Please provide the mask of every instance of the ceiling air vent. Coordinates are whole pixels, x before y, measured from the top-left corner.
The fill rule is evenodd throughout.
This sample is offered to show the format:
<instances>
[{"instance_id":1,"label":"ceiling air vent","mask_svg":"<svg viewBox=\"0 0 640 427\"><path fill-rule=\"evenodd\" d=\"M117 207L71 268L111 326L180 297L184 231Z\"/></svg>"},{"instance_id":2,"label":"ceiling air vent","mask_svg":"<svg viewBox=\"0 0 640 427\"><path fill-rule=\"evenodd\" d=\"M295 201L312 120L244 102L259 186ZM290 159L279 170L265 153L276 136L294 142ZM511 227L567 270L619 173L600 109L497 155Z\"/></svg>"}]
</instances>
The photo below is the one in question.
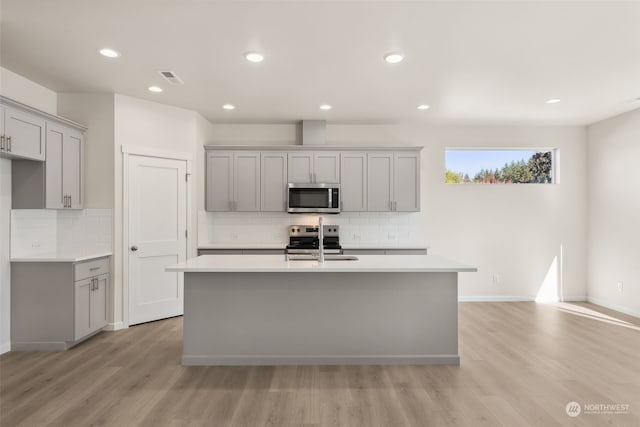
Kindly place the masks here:
<instances>
[{"instance_id":1,"label":"ceiling air vent","mask_svg":"<svg viewBox=\"0 0 640 427\"><path fill-rule=\"evenodd\" d=\"M159 74L167 80L170 84L175 85L180 85L184 83L174 72L170 71L159 71Z\"/></svg>"}]
</instances>

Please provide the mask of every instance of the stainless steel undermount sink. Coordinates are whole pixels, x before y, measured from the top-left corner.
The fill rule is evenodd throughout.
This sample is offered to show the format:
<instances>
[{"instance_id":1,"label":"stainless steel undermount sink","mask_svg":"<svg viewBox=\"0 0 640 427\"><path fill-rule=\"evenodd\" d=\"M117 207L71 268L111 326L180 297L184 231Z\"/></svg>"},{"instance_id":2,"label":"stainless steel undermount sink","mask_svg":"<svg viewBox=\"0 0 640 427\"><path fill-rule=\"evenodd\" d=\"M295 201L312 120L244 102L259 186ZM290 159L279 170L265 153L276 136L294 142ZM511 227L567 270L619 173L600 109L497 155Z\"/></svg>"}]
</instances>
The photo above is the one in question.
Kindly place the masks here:
<instances>
[{"instance_id":1,"label":"stainless steel undermount sink","mask_svg":"<svg viewBox=\"0 0 640 427\"><path fill-rule=\"evenodd\" d=\"M329 255L325 255L325 261L353 261L358 260L358 257L350 255L340 255L333 254ZM288 255L286 260L293 261L318 261L317 256L313 255L303 254L305 255Z\"/></svg>"}]
</instances>

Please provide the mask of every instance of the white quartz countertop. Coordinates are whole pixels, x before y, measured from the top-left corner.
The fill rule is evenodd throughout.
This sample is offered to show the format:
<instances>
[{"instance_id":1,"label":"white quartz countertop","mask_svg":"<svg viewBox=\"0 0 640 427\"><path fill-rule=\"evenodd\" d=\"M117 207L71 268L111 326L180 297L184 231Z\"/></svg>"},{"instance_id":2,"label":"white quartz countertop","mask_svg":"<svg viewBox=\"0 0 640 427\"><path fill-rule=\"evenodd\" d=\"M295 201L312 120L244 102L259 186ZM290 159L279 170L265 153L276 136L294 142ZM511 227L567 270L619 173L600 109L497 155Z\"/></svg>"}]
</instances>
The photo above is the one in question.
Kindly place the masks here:
<instances>
[{"instance_id":1,"label":"white quartz countertop","mask_svg":"<svg viewBox=\"0 0 640 427\"><path fill-rule=\"evenodd\" d=\"M429 249L430 246L423 244L401 244L395 245L373 244L360 244L356 245L350 244L344 244L346 245L341 245L343 250L359 250L357 249L366 250L408 250Z\"/></svg>"},{"instance_id":2,"label":"white quartz countertop","mask_svg":"<svg viewBox=\"0 0 640 427\"><path fill-rule=\"evenodd\" d=\"M112 252L98 252L100 253L84 254L62 254L56 253L25 257L13 257L9 260L12 262L78 262L110 256L112 255Z\"/></svg>"},{"instance_id":3,"label":"white quartz countertop","mask_svg":"<svg viewBox=\"0 0 640 427\"><path fill-rule=\"evenodd\" d=\"M328 260L323 263L316 261L286 261L285 255L203 255L179 264L167 267L165 271L174 272L212 272L219 273L226 272L249 273L258 272L262 273L303 272L342 272L347 273L370 272L474 272L478 269L462 263L431 255L359 255L357 261L332 261Z\"/></svg>"},{"instance_id":4,"label":"white quartz countertop","mask_svg":"<svg viewBox=\"0 0 640 427\"><path fill-rule=\"evenodd\" d=\"M197 249L273 249L284 250L287 244L285 243L209 243L207 244L199 244Z\"/></svg>"},{"instance_id":5,"label":"white quartz countertop","mask_svg":"<svg viewBox=\"0 0 640 427\"><path fill-rule=\"evenodd\" d=\"M287 243L209 243L207 244L199 244L198 249L269 249L285 250ZM395 245L373 244L360 244L356 245L352 244L345 244L341 248L348 250L358 249L371 250L376 250L395 249L399 250L410 249L429 249L430 246L423 244L401 244Z\"/></svg>"}]
</instances>

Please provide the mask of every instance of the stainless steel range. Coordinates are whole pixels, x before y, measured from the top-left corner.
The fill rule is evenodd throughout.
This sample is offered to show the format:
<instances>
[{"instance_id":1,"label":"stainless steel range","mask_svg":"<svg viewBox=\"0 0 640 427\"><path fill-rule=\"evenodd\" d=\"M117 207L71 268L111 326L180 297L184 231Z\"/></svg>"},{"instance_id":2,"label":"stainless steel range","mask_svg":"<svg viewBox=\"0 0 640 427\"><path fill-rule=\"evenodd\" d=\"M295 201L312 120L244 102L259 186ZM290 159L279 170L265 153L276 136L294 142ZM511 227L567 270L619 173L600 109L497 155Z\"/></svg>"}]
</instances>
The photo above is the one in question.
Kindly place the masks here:
<instances>
[{"instance_id":1,"label":"stainless steel range","mask_svg":"<svg viewBox=\"0 0 640 427\"><path fill-rule=\"evenodd\" d=\"M289 243L286 247L287 254L311 254L317 252L319 247L319 232L318 225L293 225L289 227ZM324 245L324 252L327 254L342 254L342 249L339 240L339 225L323 225Z\"/></svg>"}]
</instances>

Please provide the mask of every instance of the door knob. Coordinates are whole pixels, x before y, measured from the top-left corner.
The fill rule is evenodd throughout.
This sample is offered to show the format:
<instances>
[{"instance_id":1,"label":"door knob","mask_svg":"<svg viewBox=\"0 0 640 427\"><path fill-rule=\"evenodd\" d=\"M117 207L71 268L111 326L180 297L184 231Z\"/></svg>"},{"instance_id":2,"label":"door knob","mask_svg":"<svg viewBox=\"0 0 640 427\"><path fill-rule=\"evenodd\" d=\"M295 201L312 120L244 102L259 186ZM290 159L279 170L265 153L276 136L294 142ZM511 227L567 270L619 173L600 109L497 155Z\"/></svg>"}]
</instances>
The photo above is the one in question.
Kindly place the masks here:
<instances>
[{"instance_id":1,"label":"door knob","mask_svg":"<svg viewBox=\"0 0 640 427\"><path fill-rule=\"evenodd\" d=\"M132 245L130 249L132 249L130 250L134 252L138 250L138 247L134 245L133 247Z\"/></svg>"}]
</instances>

